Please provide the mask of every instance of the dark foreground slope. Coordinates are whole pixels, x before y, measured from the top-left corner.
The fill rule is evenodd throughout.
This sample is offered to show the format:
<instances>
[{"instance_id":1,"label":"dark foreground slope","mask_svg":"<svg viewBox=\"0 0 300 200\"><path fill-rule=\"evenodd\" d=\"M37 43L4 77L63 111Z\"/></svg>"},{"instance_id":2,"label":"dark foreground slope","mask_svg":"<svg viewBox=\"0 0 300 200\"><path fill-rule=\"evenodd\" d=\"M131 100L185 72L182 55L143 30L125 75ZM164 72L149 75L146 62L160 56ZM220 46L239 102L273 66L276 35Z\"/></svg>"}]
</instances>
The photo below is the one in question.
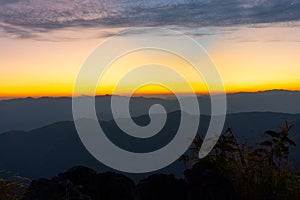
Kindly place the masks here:
<instances>
[{"instance_id":1,"label":"dark foreground slope","mask_svg":"<svg viewBox=\"0 0 300 200\"><path fill-rule=\"evenodd\" d=\"M181 179L177 179L173 174L154 174L136 183L129 178L121 174L110 172L102 173L98 173L94 170L81 166L74 167L65 172L61 173L50 179L41 179L32 181L22 200L58 200L62 199L85 200L166 200L195 200L200 199L223 200L233 200L238 198L232 185L212 164L204 162L199 162L191 169L185 172L186 175L185 180Z\"/></svg>"}]
</instances>

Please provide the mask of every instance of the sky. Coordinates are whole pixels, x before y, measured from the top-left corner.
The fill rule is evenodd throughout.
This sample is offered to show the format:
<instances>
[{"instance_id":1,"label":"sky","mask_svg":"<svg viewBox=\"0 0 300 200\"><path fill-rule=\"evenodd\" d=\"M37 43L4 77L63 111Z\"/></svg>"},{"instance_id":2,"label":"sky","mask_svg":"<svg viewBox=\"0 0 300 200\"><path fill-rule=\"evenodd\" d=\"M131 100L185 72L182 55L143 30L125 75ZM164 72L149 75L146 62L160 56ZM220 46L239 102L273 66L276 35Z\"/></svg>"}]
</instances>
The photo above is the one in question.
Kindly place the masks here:
<instances>
[{"instance_id":1,"label":"sky","mask_svg":"<svg viewBox=\"0 0 300 200\"><path fill-rule=\"evenodd\" d=\"M162 1L154 0L150 1L124 0L76 0L72 1L62 0L0 0L0 97L55 96L67 96L72 95L75 80L82 64L89 54L97 45L120 31L137 27L164 27L180 31L191 37L203 46L215 64L222 78L227 92L254 91L277 89L300 90L300 0L257 0L253 1L239 0L218 1L214 0L168 0ZM109 94L119 78L118 74L125 68L130 66L134 60L139 60L142 55L134 54L126 59L117 63L113 71L104 78L101 88L97 88L97 94ZM197 93L204 93L208 90L202 79L194 76L194 72L188 69L186 64L164 55L161 59L171 61L169 64L187 74L189 82ZM155 85L150 85L140 88L135 92L140 94L169 93L168 89ZM180 81L174 81L171 77L165 76L167 80L177 88L178 92L185 93L186 91ZM124 82L118 93L125 94L129 92L127 88L135 82Z\"/></svg>"}]
</instances>

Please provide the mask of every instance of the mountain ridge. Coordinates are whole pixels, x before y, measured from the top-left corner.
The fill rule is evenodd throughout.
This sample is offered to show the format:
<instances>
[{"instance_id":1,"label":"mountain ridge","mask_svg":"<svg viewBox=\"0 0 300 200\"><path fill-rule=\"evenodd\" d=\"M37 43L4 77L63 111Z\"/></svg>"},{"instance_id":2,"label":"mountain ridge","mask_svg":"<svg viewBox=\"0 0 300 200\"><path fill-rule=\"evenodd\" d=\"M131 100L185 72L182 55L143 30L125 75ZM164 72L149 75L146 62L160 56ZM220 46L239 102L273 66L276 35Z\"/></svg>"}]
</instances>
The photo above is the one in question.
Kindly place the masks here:
<instances>
[{"instance_id":1,"label":"mountain ridge","mask_svg":"<svg viewBox=\"0 0 300 200\"><path fill-rule=\"evenodd\" d=\"M20 175L32 178L43 177L50 177L61 171L76 165L83 165L94 168L100 171L111 171L111 169L98 162L85 148L82 144L80 140L73 121L58 122L53 124L29 131L11 131L0 134L0 168L2 169L20 173ZM241 144L246 140L250 143L254 144L263 139L261 136L266 130L277 130L279 125L287 121L296 125L292 130L290 137L296 142L297 146L291 150L291 157L295 159L298 167L300 162L297 155L300 153L300 114L269 113L261 113L255 112L253 113L247 113L229 114L226 119L224 130L228 128L232 128L237 138ZM174 133L174 125L180 116L177 112L169 113L170 119L162 133L156 137L148 141L135 140L131 141L129 137L122 135L124 133L111 121L102 123L103 130L111 137L108 138L118 146L124 149L138 152L142 152L159 148L172 139ZM176 174L183 171L183 163L176 162L160 171ZM210 117L205 115L201 117L198 133L205 134L209 123ZM142 177L146 174L136 175L130 174L130 177ZM143 116L136 119L146 120L147 116Z\"/></svg>"},{"instance_id":2,"label":"mountain ridge","mask_svg":"<svg viewBox=\"0 0 300 200\"><path fill-rule=\"evenodd\" d=\"M73 120L72 111L72 97L42 97L40 98L32 98L4 100L0 101L0 133L14 129L15 130L29 130L44 126L55 122ZM270 91L265 91L262 93L236 93L227 95L227 113L254 112L296 113L300 113L300 107L298 102L300 102L300 91L291 91L274 90ZM132 117L147 115L152 104L161 104L165 108L167 112L172 112L180 109L178 101L176 99L170 98L163 99L163 98L132 97L130 100L130 113ZM102 96L98 96L95 98L97 115L100 120L112 120L113 118L110 106L111 96L107 95ZM209 97L209 96L202 95L204 96L198 96L198 100L201 114L210 115L211 109L211 103ZM129 98L122 96L117 96L120 98ZM85 97L77 97L81 99Z\"/></svg>"}]
</instances>

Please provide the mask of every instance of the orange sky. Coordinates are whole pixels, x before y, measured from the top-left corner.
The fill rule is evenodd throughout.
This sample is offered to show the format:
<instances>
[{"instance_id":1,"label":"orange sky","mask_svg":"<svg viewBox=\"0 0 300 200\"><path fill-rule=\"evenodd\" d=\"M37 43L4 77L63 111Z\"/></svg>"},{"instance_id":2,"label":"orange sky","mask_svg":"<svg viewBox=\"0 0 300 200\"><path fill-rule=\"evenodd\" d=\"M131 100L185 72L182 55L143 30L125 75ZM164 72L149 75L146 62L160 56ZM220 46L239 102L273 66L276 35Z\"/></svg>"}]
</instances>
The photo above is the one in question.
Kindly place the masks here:
<instances>
[{"instance_id":1,"label":"orange sky","mask_svg":"<svg viewBox=\"0 0 300 200\"><path fill-rule=\"evenodd\" d=\"M215 63L222 77L227 92L268 90L273 89L281 89L300 90L300 37L300 26L288 26L281 24L276 24L260 27L232 27L228 31L194 38L204 46ZM96 47L105 37L99 37L99 28L78 30L66 29L41 34L41 38L33 38L21 39L4 37L0 38L0 97L48 96L64 96L72 94L74 81L82 63L92 49ZM207 92L206 87L200 77L195 76L185 63L164 56L160 58L173 62L168 62L169 66L180 69L188 78L194 90L199 93ZM103 80L101 89L97 88L98 94L110 93L113 86L118 79L119 66L130 66L132 62L140 59L139 55L132 55L116 64L114 71ZM142 94L163 93L170 91L156 85L147 85L136 92ZM181 83L166 76L178 91L185 94L186 90ZM129 86L134 85L134 81L121 84L119 93L126 94ZM117 28L100 31L118 32Z\"/></svg>"}]
</instances>

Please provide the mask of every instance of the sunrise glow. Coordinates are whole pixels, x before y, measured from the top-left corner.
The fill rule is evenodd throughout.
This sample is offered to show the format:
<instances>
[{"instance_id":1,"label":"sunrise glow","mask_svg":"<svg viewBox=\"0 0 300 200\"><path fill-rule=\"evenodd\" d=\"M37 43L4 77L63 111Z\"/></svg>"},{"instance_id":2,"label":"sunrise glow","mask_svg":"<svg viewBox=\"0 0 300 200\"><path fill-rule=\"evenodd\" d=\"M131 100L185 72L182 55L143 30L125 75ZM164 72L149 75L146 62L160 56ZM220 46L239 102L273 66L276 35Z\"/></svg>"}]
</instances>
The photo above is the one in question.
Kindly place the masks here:
<instances>
[{"instance_id":1,"label":"sunrise glow","mask_svg":"<svg viewBox=\"0 0 300 200\"><path fill-rule=\"evenodd\" d=\"M269 27L237 27L228 33L208 36L194 37L198 42L203 45L214 62L224 82L224 86L227 92L254 91L277 89L300 90L300 62L299 58L300 52L300 44L296 37L300 34L300 28L280 24ZM76 77L81 65L92 50L108 36L97 36L98 29L82 29L79 35L77 30L68 29L49 32L46 38L39 40L30 38L22 39L9 37L0 39L0 56L0 98L8 97L45 96L71 96ZM102 80L101 87L97 88L96 95L111 94L113 89L123 70L141 64L144 60L137 54L133 54L115 64L108 76ZM209 92L201 77L196 76L187 64L162 54L158 59L170 67L178 70L185 74L195 92L200 94ZM135 94L169 94L171 90L152 85L135 90ZM134 81L121 84L117 93L122 94L132 93L126 88L132 88ZM177 93L188 93L181 83L174 81L171 77L165 76L177 89ZM78 39L61 39L76 31ZM106 29L112 33L116 33L121 29ZM59 39L52 41L51 37Z\"/></svg>"}]
</instances>

